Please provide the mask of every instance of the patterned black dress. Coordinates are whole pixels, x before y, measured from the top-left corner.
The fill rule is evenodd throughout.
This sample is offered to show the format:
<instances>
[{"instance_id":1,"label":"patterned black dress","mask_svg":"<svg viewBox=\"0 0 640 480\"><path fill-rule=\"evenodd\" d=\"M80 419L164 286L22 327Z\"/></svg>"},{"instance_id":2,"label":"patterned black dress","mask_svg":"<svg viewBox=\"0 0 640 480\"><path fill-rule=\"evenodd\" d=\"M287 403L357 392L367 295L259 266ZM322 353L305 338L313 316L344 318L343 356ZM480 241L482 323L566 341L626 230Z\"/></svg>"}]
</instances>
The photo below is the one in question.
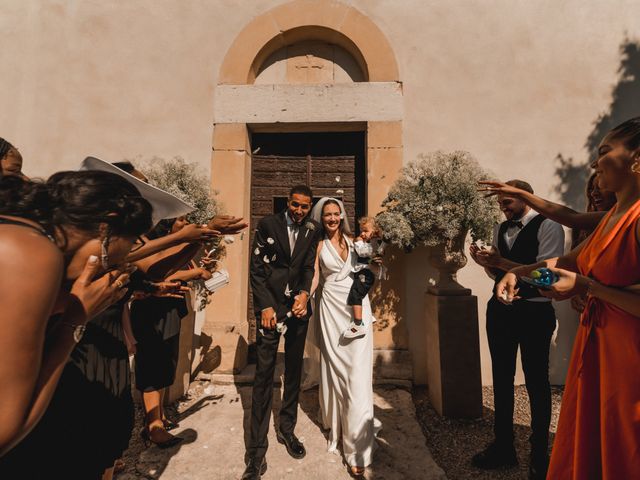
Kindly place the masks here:
<instances>
[{"instance_id":1,"label":"patterned black dress","mask_svg":"<svg viewBox=\"0 0 640 480\"><path fill-rule=\"evenodd\" d=\"M131 322L134 335L137 340L135 362L135 378L136 388L142 392L155 391L171 386L175 379L179 348L179 338L181 319L186 316L188 312L185 299L151 297L146 299L133 301L131 309Z\"/></svg>"},{"instance_id":2,"label":"patterned black dress","mask_svg":"<svg viewBox=\"0 0 640 480\"><path fill-rule=\"evenodd\" d=\"M121 322L125 299L89 321L81 342L74 349L62 375L53 398L44 416L35 428L19 445L0 460L0 478L16 478L32 480L55 478L86 480L99 479L105 469L110 468L128 446L134 422L134 407L131 391L129 360Z\"/></svg>"}]
</instances>

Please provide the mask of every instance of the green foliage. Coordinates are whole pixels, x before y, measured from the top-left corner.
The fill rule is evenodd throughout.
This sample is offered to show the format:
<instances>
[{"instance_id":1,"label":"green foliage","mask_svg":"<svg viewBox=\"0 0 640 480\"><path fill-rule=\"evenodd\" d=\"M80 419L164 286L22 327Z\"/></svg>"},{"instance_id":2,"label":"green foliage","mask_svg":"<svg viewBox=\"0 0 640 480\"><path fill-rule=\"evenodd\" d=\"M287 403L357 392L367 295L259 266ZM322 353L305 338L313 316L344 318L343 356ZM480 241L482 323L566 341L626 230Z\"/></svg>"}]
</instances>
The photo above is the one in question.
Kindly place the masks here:
<instances>
[{"instance_id":1,"label":"green foliage","mask_svg":"<svg viewBox=\"0 0 640 480\"><path fill-rule=\"evenodd\" d=\"M215 199L216 191L211 191L207 176L198 171L197 163L188 163L182 158L178 156L169 161L155 157L151 160L140 162L134 162L138 169L146 175L150 183L180 198L189 204L195 207L194 211L187 216L188 222L201 224L206 223L218 213L220 209Z\"/></svg>"},{"instance_id":2,"label":"green foliage","mask_svg":"<svg viewBox=\"0 0 640 480\"><path fill-rule=\"evenodd\" d=\"M478 181L487 180L491 177L467 151L457 151L446 153L438 151L427 155L422 154L418 158L403 168L400 178L394 183L382 205L386 210L380 213L376 218L387 240L399 247L409 249L422 245L433 246L448 242L460 234L470 232L473 240L491 240L494 225L500 217L500 211L494 198L486 198L478 189Z\"/></svg>"}]
</instances>

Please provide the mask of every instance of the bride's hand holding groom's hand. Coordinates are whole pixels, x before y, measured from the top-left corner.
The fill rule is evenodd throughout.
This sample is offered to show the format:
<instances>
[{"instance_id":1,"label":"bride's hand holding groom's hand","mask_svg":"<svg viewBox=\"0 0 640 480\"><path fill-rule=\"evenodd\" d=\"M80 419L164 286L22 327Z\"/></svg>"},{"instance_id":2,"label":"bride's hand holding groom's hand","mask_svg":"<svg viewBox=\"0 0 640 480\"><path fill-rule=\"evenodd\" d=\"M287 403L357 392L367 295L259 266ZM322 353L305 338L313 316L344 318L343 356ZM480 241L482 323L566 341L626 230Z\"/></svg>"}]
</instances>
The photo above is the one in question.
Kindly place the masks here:
<instances>
[{"instance_id":1,"label":"bride's hand holding groom's hand","mask_svg":"<svg viewBox=\"0 0 640 480\"><path fill-rule=\"evenodd\" d=\"M300 318L306 315L307 311L308 296L307 292L302 291L295 297L295 301L291 311L292 311L293 315Z\"/></svg>"}]
</instances>

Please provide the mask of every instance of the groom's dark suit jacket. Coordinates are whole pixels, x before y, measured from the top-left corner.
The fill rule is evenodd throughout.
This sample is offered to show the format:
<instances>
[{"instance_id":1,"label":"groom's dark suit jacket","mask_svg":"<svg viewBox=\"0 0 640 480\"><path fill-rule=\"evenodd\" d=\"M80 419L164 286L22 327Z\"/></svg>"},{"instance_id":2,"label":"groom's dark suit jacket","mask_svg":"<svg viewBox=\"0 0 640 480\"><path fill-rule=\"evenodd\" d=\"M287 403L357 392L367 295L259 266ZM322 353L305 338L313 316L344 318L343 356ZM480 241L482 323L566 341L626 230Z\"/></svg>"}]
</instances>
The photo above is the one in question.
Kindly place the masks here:
<instances>
[{"instance_id":1,"label":"groom's dark suit jacket","mask_svg":"<svg viewBox=\"0 0 640 480\"><path fill-rule=\"evenodd\" d=\"M321 233L321 225L307 217L300 225L293 254L290 251L286 212L279 213L262 218L259 222L255 235L251 253L250 276L254 307L258 320L263 309L270 307L274 308L278 319L283 320L293 304L295 296L301 291L309 292L314 274L314 268L317 246ZM287 284L291 292L290 297L286 296ZM307 318L311 315L311 307L309 303Z\"/></svg>"}]
</instances>

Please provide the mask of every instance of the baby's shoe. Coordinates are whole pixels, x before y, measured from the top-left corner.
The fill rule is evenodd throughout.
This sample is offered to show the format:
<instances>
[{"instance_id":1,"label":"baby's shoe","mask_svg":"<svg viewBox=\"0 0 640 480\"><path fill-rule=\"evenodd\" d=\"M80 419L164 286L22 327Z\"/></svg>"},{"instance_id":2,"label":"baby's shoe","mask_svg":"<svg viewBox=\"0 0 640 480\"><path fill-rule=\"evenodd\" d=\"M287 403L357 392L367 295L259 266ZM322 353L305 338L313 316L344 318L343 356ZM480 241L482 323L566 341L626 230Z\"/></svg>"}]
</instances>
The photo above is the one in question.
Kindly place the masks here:
<instances>
[{"instance_id":1,"label":"baby's shoe","mask_svg":"<svg viewBox=\"0 0 640 480\"><path fill-rule=\"evenodd\" d=\"M358 325L355 321L351 321L350 325L348 329L344 331L343 336L344 338L353 339L365 336L366 332L364 324L361 321Z\"/></svg>"}]
</instances>

